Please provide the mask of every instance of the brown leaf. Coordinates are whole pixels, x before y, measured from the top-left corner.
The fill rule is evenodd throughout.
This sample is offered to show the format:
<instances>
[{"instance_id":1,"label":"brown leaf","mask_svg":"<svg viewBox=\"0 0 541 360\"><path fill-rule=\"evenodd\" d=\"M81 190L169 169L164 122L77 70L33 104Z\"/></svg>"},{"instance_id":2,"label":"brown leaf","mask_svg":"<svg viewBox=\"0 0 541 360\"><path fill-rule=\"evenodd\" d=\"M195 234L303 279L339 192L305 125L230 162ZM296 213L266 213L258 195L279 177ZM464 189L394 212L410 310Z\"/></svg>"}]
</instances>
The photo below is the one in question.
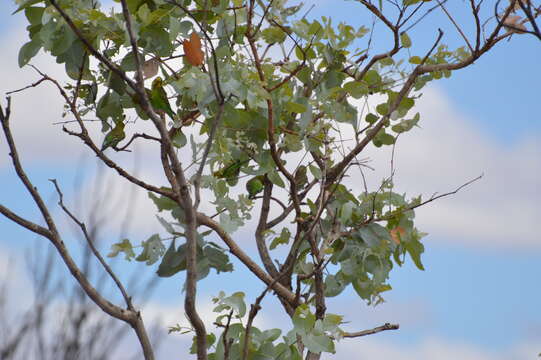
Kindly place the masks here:
<instances>
[{"instance_id":1,"label":"brown leaf","mask_svg":"<svg viewBox=\"0 0 541 360\"><path fill-rule=\"evenodd\" d=\"M504 21L504 26L511 32L522 33L526 31L527 30L525 26L521 21L523 17L516 15L508 15Z\"/></svg>"},{"instance_id":2,"label":"brown leaf","mask_svg":"<svg viewBox=\"0 0 541 360\"><path fill-rule=\"evenodd\" d=\"M145 61L142 68L143 72L143 77L145 80L153 77L158 73L159 65L159 60L155 58L152 58L152 59Z\"/></svg>"},{"instance_id":3,"label":"brown leaf","mask_svg":"<svg viewBox=\"0 0 541 360\"><path fill-rule=\"evenodd\" d=\"M204 62L204 54L202 50L201 40L196 32L192 32L189 40L184 40L183 47L186 59L192 66L201 66Z\"/></svg>"},{"instance_id":4,"label":"brown leaf","mask_svg":"<svg viewBox=\"0 0 541 360\"><path fill-rule=\"evenodd\" d=\"M390 233L391 236L394 242L398 245L400 244L400 241L401 237L405 234L405 230L402 227L398 226L397 227L391 230Z\"/></svg>"}]
</instances>

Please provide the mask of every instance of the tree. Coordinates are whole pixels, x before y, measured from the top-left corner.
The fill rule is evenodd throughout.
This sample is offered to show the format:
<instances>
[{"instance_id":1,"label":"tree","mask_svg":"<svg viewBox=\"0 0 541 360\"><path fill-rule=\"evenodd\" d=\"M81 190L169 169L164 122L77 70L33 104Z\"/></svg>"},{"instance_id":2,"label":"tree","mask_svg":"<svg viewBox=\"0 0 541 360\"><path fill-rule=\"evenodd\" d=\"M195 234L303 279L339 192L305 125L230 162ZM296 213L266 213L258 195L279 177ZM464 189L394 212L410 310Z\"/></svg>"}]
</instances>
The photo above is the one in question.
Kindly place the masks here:
<instances>
[{"instance_id":1,"label":"tree","mask_svg":"<svg viewBox=\"0 0 541 360\"><path fill-rule=\"evenodd\" d=\"M355 1L361 10L383 25L391 36L387 49L376 53L374 28L341 23L334 25L330 18L311 19L300 5L291 5L284 0L264 1L246 0L120 0L120 11L105 12L95 0L27 0L19 3L28 20L30 41L23 45L19 54L19 66L25 66L40 49L50 53L65 69L72 81L64 85L35 68L41 77L34 85L50 81L62 95L73 122L62 127L66 133L77 138L107 166L148 193L159 211L168 214L174 220L159 219L171 238L165 239L154 233L142 245L142 252L136 256L132 243L126 239L113 245L110 256L122 255L151 265L159 261L158 276L167 277L185 270L185 310L195 335L192 349L199 359L319 359L323 352L334 352L334 341L396 329L399 325L387 324L368 330L347 333L340 328L345 319L327 311L326 298L339 296L350 285L361 299L374 304L383 301L382 294L391 289L388 280L392 266L403 264L407 256L422 270L423 233L414 226L414 210L441 197L455 193L475 179L444 195L410 198L394 191L393 172L375 189L352 190L346 181L348 176L363 177L365 164L357 157L370 146L393 146L397 138L417 125L421 115L412 111L424 85L468 66L515 33L540 34L536 22L540 7L527 0L512 0L484 19L482 2L468 1L474 28L474 38L468 37L445 6L445 0ZM136 331L145 359L155 358L143 321L127 292L96 247L90 249L117 285L126 303L125 308L111 303L91 285L66 249L50 211L24 171L9 124L10 98L0 116L15 170L41 212L46 226L33 223L0 204L0 212L20 225L50 240L87 295L107 314L128 324ZM218 273L234 271L228 256L233 256L264 284L264 290L247 311L243 293L219 294L215 300L219 333L209 333L197 311L196 285L213 269ZM132 144L143 141L155 144L155 159L160 162L168 186L159 186L136 176L115 162L115 152L135 151ZM434 41L427 49L415 49L408 33L433 11L444 11L466 45L452 50L442 44L443 30L434 31ZM282 336L279 329L260 330L252 325L264 297L272 292L292 321L292 329ZM249 227L253 215L257 254L246 253L231 236L237 229ZM100 119L105 140L91 135L87 118L91 113ZM61 190L55 182L62 208L88 239L87 227L63 204ZM154 133L137 132L139 121L152 122Z\"/></svg>"}]
</instances>

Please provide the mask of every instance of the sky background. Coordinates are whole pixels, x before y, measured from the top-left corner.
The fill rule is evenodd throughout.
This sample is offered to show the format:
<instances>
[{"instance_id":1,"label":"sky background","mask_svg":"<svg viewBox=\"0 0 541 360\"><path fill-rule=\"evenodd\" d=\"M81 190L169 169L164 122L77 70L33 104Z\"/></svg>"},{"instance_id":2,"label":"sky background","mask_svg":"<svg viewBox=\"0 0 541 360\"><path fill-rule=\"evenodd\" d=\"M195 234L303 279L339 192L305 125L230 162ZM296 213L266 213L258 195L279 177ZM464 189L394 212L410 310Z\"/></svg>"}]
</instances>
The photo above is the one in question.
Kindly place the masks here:
<instances>
[{"instance_id":1,"label":"sky background","mask_svg":"<svg viewBox=\"0 0 541 360\"><path fill-rule=\"evenodd\" d=\"M329 301L329 311L344 314L351 323L345 326L349 331L370 328L386 322L399 323L402 329L355 340L344 340L338 346L338 354L327 359L405 359L520 360L535 359L541 348L541 285L541 238L539 234L541 169L541 131L539 105L541 42L529 36L514 36L510 42L504 41L473 65L427 88L416 108L422 115L420 128L401 136L397 145L395 181L400 190L412 195L449 191L483 173L483 178L457 194L432 203L416 211L417 227L430 234L425 238L424 272L417 270L409 261L403 268L394 268L390 279L393 290L384 296L387 302L375 308L360 303L352 293ZM61 133L61 128L51 124L61 120L62 104L52 86L43 86L13 96L13 126L23 162L31 178L46 199L55 200L53 190L47 179L59 178L68 198L82 195L84 205L92 201L96 190L96 160L73 139ZM0 3L0 72L2 100L4 92L22 87L39 78L30 68L17 69L17 50L27 39L23 16L9 16L14 8L8 1ZM144 194L133 198L129 228L107 225L103 231L105 248L125 235L133 236L132 243L162 229L154 217L154 210ZM36 211L11 168L3 135L0 141L0 190L0 203L34 220L38 219ZM182 313L182 275L161 281L157 291L146 309L149 319L162 315L169 319L163 324L186 323ZM200 283L200 300L203 314L212 319L210 299L220 289L230 292L238 290L237 284L246 284L249 303L263 288L253 277L243 272L209 277ZM42 241L0 217L0 274L10 258L22 263L24 250ZM444 16L435 13L409 35L423 50L434 40L438 26L445 31L444 41L452 48L462 45L455 31ZM335 23L342 20L358 26L370 23L354 2L318 1L310 16L332 16ZM149 180L162 181L158 169L141 158L121 153L117 159ZM20 264L11 268L15 298L31 292L27 268ZM275 327L287 321L269 299L262 304L270 309L258 317L259 326ZM114 190L113 197L124 203L129 186L106 169L106 188ZM40 55L31 62L60 79L63 70L45 55ZM169 335L160 358L166 358L186 344L186 337ZM370 150L368 154L378 171L387 171L390 153ZM452 2L448 8L463 25L468 21L465 2ZM112 224L123 216L109 206L102 210ZM236 234L243 247L253 248L249 238ZM135 264L121 264L120 269L133 271ZM83 217L88 207L82 206L81 213Z\"/></svg>"}]
</instances>

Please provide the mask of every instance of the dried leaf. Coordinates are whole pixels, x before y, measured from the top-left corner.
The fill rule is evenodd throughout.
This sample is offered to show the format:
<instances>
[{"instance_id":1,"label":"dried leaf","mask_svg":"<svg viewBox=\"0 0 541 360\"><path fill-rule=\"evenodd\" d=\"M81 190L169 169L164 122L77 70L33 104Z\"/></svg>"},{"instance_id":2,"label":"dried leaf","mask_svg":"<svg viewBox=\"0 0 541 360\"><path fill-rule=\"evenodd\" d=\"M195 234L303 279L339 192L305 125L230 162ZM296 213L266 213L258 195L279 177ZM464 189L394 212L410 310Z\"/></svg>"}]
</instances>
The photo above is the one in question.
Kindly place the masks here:
<instances>
[{"instance_id":1,"label":"dried leaf","mask_svg":"<svg viewBox=\"0 0 541 360\"><path fill-rule=\"evenodd\" d=\"M190 36L190 40L184 40L183 47L186 59L192 66L201 66L204 62L204 54L202 50L201 40L197 33L193 32Z\"/></svg>"},{"instance_id":2,"label":"dried leaf","mask_svg":"<svg viewBox=\"0 0 541 360\"><path fill-rule=\"evenodd\" d=\"M391 230L390 233L391 236L394 242L398 245L400 244L400 238L405 234L405 230L402 227L398 226L397 227Z\"/></svg>"},{"instance_id":3,"label":"dried leaf","mask_svg":"<svg viewBox=\"0 0 541 360\"><path fill-rule=\"evenodd\" d=\"M152 58L152 59L145 61L143 65L143 77L145 80L153 77L158 74L159 64L159 60L155 58Z\"/></svg>"},{"instance_id":4,"label":"dried leaf","mask_svg":"<svg viewBox=\"0 0 541 360\"><path fill-rule=\"evenodd\" d=\"M504 20L504 25L510 32L523 33L527 30L525 26L522 21L522 17L517 15L510 15Z\"/></svg>"}]
</instances>

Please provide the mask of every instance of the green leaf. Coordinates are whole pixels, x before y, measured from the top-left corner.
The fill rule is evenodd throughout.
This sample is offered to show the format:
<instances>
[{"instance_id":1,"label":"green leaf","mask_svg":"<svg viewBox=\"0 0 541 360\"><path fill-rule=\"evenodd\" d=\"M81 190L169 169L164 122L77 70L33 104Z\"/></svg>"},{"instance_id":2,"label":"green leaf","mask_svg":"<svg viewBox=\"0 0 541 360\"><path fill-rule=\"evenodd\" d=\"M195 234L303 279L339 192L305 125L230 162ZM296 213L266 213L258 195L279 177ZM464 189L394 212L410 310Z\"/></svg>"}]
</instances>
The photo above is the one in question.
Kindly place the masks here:
<instances>
[{"instance_id":1,"label":"green leaf","mask_svg":"<svg viewBox=\"0 0 541 360\"><path fill-rule=\"evenodd\" d=\"M25 10L25 15L31 25L41 25L41 22L45 8L43 7L27 7Z\"/></svg>"},{"instance_id":2,"label":"green leaf","mask_svg":"<svg viewBox=\"0 0 541 360\"><path fill-rule=\"evenodd\" d=\"M291 112L298 113L300 114L305 112L307 109L305 105L299 103L291 102L287 102L285 106L286 109Z\"/></svg>"},{"instance_id":3,"label":"green leaf","mask_svg":"<svg viewBox=\"0 0 541 360\"><path fill-rule=\"evenodd\" d=\"M415 126L416 126L420 119L420 114L416 113L412 119L408 119L400 121L399 123L392 126L392 130L397 133L399 133L406 132L410 130Z\"/></svg>"},{"instance_id":4,"label":"green leaf","mask_svg":"<svg viewBox=\"0 0 541 360\"><path fill-rule=\"evenodd\" d=\"M371 247L378 247L382 241L388 241L388 242L392 241L389 231L384 227L375 223L371 223L367 225L362 227L358 231L361 237L366 244Z\"/></svg>"},{"instance_id":5,"label":"green leaf","mask_svg":"<svg viewBox=\"0 0 541 360\"><path fill-rule=\"evenodd\" d=\"M389 111L389 107L388 103L381 103L383 104L379 104L376 106L376 110L379 114L383 115L387 115Z\"/></svg>"},{"instance_id":6,"label":"green leaf","mask_svg":"<svg viewBox=\"0 0 541 360\"><path fill-rule=\"evenodd\" d=\"M302 150L303 149L302 142L299 136L298 135L286 133L284 138L285 144L288 150L292 152L297 152Z\"/></svg>"},{"instance_id":7,"label":"green leaf","mask_svg":"<svg viewBox=\"0 0 541 360\"><path fill-rule=\"evenodd\" d=\"M180 148L184 147L187 143L187 139L183 132L179 130L177 131L175 131L175 133L172 139L173 145L178 148Z\"/></svg>"},{"instance_id":8,"label":"green leaf","mask_svg":"<svg viewBox=\"0 0 541 360\"><path fill-rule=\"evenodd\" d=\"M270 44L277 43L281 43L285 41L286 37L286 33L279 28L279 27L272 26L265 29L261 32L261 34L265 41Z\"/></svg>"},{"instance_id":9,"label":"green leaf","mask_svg":"<svg viewBox=\"0 0 541 360\"><path fill-rule=\"evenodd\" d=\"M177 273L186 269L186 263L185 244L182 245L177 249L175 244L176 240L174 238L164 255L156 273L161 277L168 277L172 276Z\"/></svg>"},{"instance_id":10,"label":"green leaf","mask_svg":"<svg viewBox=\"0 0 541 360\"><path fill-rule=\"evenodd\" d=\"M325 297L334 297L342 293L348 284L348 283L344 278L343 280L339 273L335 275L331 274L327 275L325 279Z\"/></svg>"},{"instance_id":11,"label":"green leaf","mask_svg":"<svg viewBox=\"0 0 541 360\"><path fill-rule=\"evenodd\" d=\"M315 178L319 180L322 179L322 172L320 168L316 166L312 165L309 165L308 167L311 173L314 177Z\"/></svg>"},{"instance_id":12,"label":"green leaf","mask_svg":"<svg viewBox=\"0 0 541 360\"><path fill-rule=\"evenodd\" d=\"M235 311L237 317L242 319L246 313L246 305L244 299L245 294L242 292L236 292L228 297L223 298L220 302L220 305L224 305L229 308ZM216 310L218 307L214 309Z\"/></svg>"},{"instance_id":13,"label":"green leaf","mask_svg":"<svg viewBox=\"0 0 541 360\"><path fill-rule=\"evenodd\" d=\"M99 119L105 122L110 118L115 122L121 121L123 114L123 109L121 104L119 95L115 92L108 91L102 96L98 102L96 110L96 114Z\"/></svg>"},{"instance_id":14,"label":"green leaf","mask_svg":"<svg viewBox=\"0 0 541 360\"><path fill-rule=\"evenodd\" d=\"M377 85L381 83L381 77L377 71L375 70L369 70L365 75L363 79L365 81L370 85L373 86Z\"/></svg>"},{"instance_id":15,"label":"green leaf","mask_svg":"<svg viewBox=\"0 0 541 360\"><path fill-rule=\"evenodd\" d=\"M285 228L283 228L279 237L276 237L271 243L269 249L271 250L275 249L278 245L283 244L288 244L291 236L289 229Z\"/></svg>"},{"instance_id":16,"label":"green leaf","mask_svg":"<svg viewBox=\"0 0 541 360\"><path fill-rule=\"evenodd\" d=\"M21 3L20 6L10 15L13 15L35 4L42 2L44 0L24 0L22 1L18 1Z\"/></svg>"},{"instance_id":17,"label":"green leaf","mask_svg":"<svg viewBox=\"0 0 541 360\"><path fill-rule=\"evenodd\" d=\"M169 38L169 33L163 29L154 25L150 25L141 29L140 36L140 40L142 44L146 51L153 53L161 57L166 57L172 54L173 48L172 44Z\"/></svg>"},{"instance_id":18,"label":"green leaf","mask_svg":"<svg viewBox=\"0 0 541 360\"><path fill-rule=\"evenodd\" d=\"M157 218L160 223L168 233L173 234L177 233L171 224L163 218L158 215L156 215Z\"/></svg>"},{"instance_id":19,"label":"green leaf","mask_svg":"<svg viewBox=\"0 0 541 360\"><path fill-rule=\"evenodd\" d=\"M147 240L142 242L143 251L141 253L136 259L137 261L144 262L148 265L152 265L163 255L165 251L165 247L162 242L158 234L154 234Z\"/></svg>"},{"instance_id":20,"label":"green leaf","mask_svg":"<svg viewBox=\"0 0 541 360\"><path fill-rule=\"evenodd\" d=\"M374 139L373 138L375 146L387 145L391 145L395 143L395 137L389 134L385 133L383 129L378 132L378 133Z\"/></svg>"},{"instance_id":21,"label":"green leaf","mask_svg":"<svg viewBox=\"0 0 541 360\"><path fill-rule=\"evenodd\" d=\"M424 266L422 264L421 259L421 255L424 251L424 245L420 242L417 240L413 239L409 241L404 241L403 243L406 249L416 266L419 270L424 270Z\"/></svg>"},{"instance_id":22,"label":"green leaf","mask_svg":"<svg viewBox=\"0 0 541 360\"><path fill-rule=\"evenodd\" d=\"M394 59L392 57L388 56L380 60L380 63L384 66L389 66L394 64Z\"/></svg>"},{"instance_id":23,"label":"green leaf","mask_svg":"<svg viewBox=\"0 0 541 360\"><path fill-rule=\"evenodd\" d=\"M127 72L130 71L135 71L136 69L135 57L133 54L133 52L129 52L121 61L120 66L123 70Z\"/></svg>"},{"instance_id":24,"label":"green leaf","mask_svg":"<svg viewBox=\"0 0 541 360\"><path fill-rule=\"evenodd\" d=\"M233 271L233 266L224 250L211 246L206 246L203 250L204 256L208 259L210 267L216 269L217 272L229 272Z\"/></svg>"},{"instance_id":25,"label":"green leaf","mask_svg":"<svg viewBox=\"0 0 541 360\"><path fill-rule=\"evenodd\" d=\"M120 252L124 253L125 257L125 260L131 261L130 260L135 257L135 254L133 250L133 246L132 245L128 239L123 239L121 242L113 244L111 247L111 250L109 254L107 254L107 257L116 257Z\"/></svg>"},{"instance_id":26,"label":"green leaf","mask_svg":"<svg viewBox=\"0 0 541 360\"><path fill-rule=\"evenodd\" d=\"M409 6L420 2L421 1L431 1L429 0L403 0L403 5L405 6Z\"/></svg>"},{"instance_id":27,"label":"green leaf","mask_svg":"<svg viewBox=\"0 0 541 360\"><path fill-rule=\"evenodd\" d=\"M28 42L23 45L19 51L18 60L18 64L20 68L21 68L30 62L31 59L37 54L40 49L42 45L41 44L38 40L33 40L29 42Z\"/></svg>"},{"instance_id":28,"label":"green leaf","mask_svg":"<svg viewBox=\"0 0 541 360\"><path fill-rule=\"evenodd\" d=\"M411 58L410 56L409 62L413 64L420 64L422 63L422 59L418 56L412 56Z\"/></svg>"},{"instance_id":29,"label":"green leaf","mask_svg":"<svg viewBox=\"0 0 541 360\"><path fill-rule=\"evenodd\" d=\"M216 341L216 336L212 333L206 335L206 345L207 349L210 349ZM195 336L193 336L192 340L192 344L190 348L190 354L196 354L197 352L197 337Z\"/></svg>"},{"instance_id":30,"label":"green leaf","mask_svg":"<svg viewBox=\"0 0 541 360\"><path fill-rule=\"evenodd\" d=\"M333 340L329 336L325 335L320 335L308 334L302 337L303 343L311 352L316 353L326 352L335 353L335 349Z\"/></svg>"},{"instance_id":31,"label":"green leaf","mask_svg":"<svg viewBox=\"0 0 541 360\"><path fill-rule=\"evenodd\" d=\"M159 213L160 212L164 210L172 210L178 207L178 204L174 201L166 197L162 196L158 196L151 192L147 192L149 197L154 203L158 209Z\"/></svg>"},{"instance_id":32,"label":"green leaf","mask_svg":"<svg viewBox=\"0 0 541 360\"><path fill-rule=\"evenodd\" d=\"M220 224L224 230L228 233L232 233L236 231L242 224L242 220L233 218L227 213L221 213L219 217L219 220Z\"/></svg>"},{"instance_id":33,"label":"green leaf","mask_svg":"<svg viewBox=\"0 0 541 360\"><path fill-rule=\"evenodd\" d=\"M408 48L412 46L411 40L405 31L400 34L400 37L401 43L404 48Z\"/></svg>"},{"instance_id":34,"label":"green leaf","mask_svg":"<svg viewBox=\"0 0 541 360\"><path fill-rule=\"evenodd\" d=\"M315 319L316 321L315 315L311 313L309 307L305 304L301 304L296 310L292 319L295 331L302 336L309 333L313 328L315 324Z\"/></svg>"},{"instance_id":35,"label":"green leaf","mask_svg":"<svg viewBox=\"0 0 541 360\"><path fill-rule=\"evenodd\" d=\"M115 91L117 94L121 95L125 94L126 84L124 81L119 75L114 72L110 71L108 74L108 77L107 86Z\"/></svg>"},{"instance_id":36,"label":"green leaf","mask_svg":"<svg viewBox=\"0 0 541 360\"><path fill-rule=\"evenodd\" d=\"M378 116L372 113L368 113L365 118L365 121L369 123L369 124L373 124L377 122L379 118Z\"/></svg>"},{"instance_id":37,"label":"green leaf","mask_svg":"<svg viewBox=\"0 0 541 360\"><path fill-rule=\"evenodd\" d=\"M358 81L350 81L352 82L345 83L343 86L344 90L348 92L353 98L358 99L368 94L369 90L367 86L363 83Z\"/></svg>"},{"instance_id":38,"label":"green leaf","mask_svg":"<svg viewBox=\"0 0 541 360\"><path fill-rule=\"evenodd\" d=\"M272 342L276 340L281 334L281 330L276 328L272 329L266 330L262 332L261 337L264 342Z\"/></svg>"},{"instance_id":39,"label":"green leaf","mask_svg":"<svg viewBox=\"0 0 541 360\"><path fill-rule=\"evenodd\" d=\"M267 174L269 180L274 184L280 187L285 188L285 184L284 182L277 171L272 171Z\"/></svg>"}]
</instances>

